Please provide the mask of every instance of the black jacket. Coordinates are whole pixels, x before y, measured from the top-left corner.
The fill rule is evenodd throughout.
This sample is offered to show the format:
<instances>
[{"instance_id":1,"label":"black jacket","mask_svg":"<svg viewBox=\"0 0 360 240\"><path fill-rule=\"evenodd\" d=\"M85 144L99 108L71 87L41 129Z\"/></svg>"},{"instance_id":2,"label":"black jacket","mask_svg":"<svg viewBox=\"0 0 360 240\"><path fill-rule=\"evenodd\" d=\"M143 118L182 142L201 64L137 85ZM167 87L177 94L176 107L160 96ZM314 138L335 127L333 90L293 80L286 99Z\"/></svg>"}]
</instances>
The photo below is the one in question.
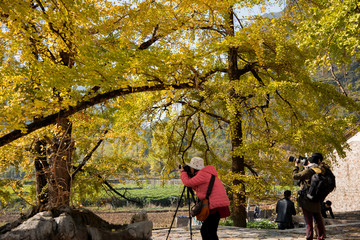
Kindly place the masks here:
<instances>
[{"instance_id":1,"label":"black jacket","mask_svg":"<svg viewBox=\"0 0 360 240\"><path fill-rule=\"evenodd\" d=\"M277 216L276 221L276 222L287 223L292 224L292 215L296 215L296 211L293 202L287 198L283 198L277 202L276 209Z\"/></svg>"},{"instance_id":2,"label":"black jacket","mask_svg":"<svg viewBox=\"0 0 360 240\"><path fill-rule=\"evenodd\" d=\"M325 206L325 202L323 202L321 206L321 213L323 217L323 218L327 218L327 211L329 211L331 217L334 219L334 215L332 211L332 208L331 207L327 207Z\"/></svg>"}]
</instances>

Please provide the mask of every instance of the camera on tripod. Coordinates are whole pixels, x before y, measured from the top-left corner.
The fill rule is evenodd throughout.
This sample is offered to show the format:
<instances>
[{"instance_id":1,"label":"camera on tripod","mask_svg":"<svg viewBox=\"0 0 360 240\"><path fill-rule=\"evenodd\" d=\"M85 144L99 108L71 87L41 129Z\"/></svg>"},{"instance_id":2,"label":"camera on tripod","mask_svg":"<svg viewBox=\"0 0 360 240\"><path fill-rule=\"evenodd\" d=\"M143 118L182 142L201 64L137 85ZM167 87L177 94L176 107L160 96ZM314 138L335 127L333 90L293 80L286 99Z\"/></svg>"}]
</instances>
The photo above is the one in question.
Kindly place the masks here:
<instances>
[{"instance_id":1,"label":"camera on tripod","mask_svg":"<svg viewBox=\"0 0 360 240\"><path fill-rule=\"evenodd\" d=\"M308 158L300 156L297 158L293 157L295 156L290 156L289 158L289 162L295 162L299 164L303 164L301 165L305 166L307 165L309 161Z\"/></svg>"},{"instance_id":2,"label":"camera on tripod","mask_svg":"<svg viewBox=\"0 0 360 240\"><path fill-rule=\"evenodd\" d=\"M191 172L190 166L186 165L179 165L179 169L181 169L181 166L186 173L187 173L190 178L194 176Z\"/></svg>"}]
</instances>

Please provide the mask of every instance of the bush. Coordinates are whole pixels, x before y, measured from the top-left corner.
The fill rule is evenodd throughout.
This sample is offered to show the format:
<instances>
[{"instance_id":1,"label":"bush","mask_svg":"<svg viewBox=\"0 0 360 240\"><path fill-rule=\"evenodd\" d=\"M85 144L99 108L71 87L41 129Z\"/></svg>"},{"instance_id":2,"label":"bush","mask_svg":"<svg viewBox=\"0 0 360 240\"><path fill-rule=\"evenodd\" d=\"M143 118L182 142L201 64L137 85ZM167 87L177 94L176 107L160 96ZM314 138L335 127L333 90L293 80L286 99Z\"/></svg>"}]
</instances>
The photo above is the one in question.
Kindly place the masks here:
<instances>
[{"instance_id":1,"label":"bush","mask_svg":"<svg viewBox=\"0 0 360 240\"><path fill-rule=\"evenodd\" d=\"M219 222L219 225L222 226L233 226L233 220L229 219L225 219L227 220L223 220Z\"/></svg>"},{"instance_id":2,"label":"bush","mask_svg":"<svg viewBox=\"0 0 360 240\"><path fill-rule=\"evenodd\" d=\"M262 219L258 221L248 222L247 223L247 228L268 229L276 229L277 227L277 223L271 221L266 219ZM227 220L220 221L219 225L222 226L233 226L233 221L230 219L225 219Z\"/></svg>"},{"instance_id":3,"label":"bush","mask_svg":"<svg viewBox=\"0 0 360 240\"><path fill-rule=\"evenodd\" d=\"M252 228L265 229L276 229L277 227L277 223L264 219L260 219L262 220L252 222L248 222L247 225L248 228Z\"/></svg>"}]
</instances>

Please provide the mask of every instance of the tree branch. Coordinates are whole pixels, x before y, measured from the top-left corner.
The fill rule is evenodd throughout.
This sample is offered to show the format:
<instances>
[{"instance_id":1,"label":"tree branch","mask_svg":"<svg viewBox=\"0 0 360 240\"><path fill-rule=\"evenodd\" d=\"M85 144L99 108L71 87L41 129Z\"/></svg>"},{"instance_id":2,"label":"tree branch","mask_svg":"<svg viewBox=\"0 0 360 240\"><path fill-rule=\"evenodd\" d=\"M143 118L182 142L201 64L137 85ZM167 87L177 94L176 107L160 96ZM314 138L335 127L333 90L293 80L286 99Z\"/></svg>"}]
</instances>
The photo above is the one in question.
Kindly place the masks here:
<instances>
[{"instance_id":1,"label":"tree branch","mask_svg":"<svg viewBox=\"0 0 360 240\"><path fill-rule=\"evenodd\" d=\"M11 132L0 137L0 147L12 142L37 130L55 123L59 116L64 117L68 117L82 110L86 109L95 105L117 97L126 95L134 93L146 92L166 90L171 88L174 89L192 89L196 87L189 83L173 84L161 84L150 86L131 87L123 88L96 95L90 99L79 102L74 106L70 106L55 113L48 116L42 117L36 119L31 123L25 125L25 131L19 130L14 130Z\"/></svg>"},{"instance_id":2,"label":"tree branch","mask_svg":"<svg viewBox=\"0 0 360 240\"><path fill-rule=\"evenodd\" d=\"M94 174L101 182L101 183L106 185L110 190L119 196L129 201L139 204L141 204L141 203L135 200L128 198L123 194L122 194L119 192L114 188L113 188L111 184L99 174ZM84 170L82 169L78 170L81 172L84 172ZM93 173L88 171L88 173L93 174Z\"/></svg>"},{"instance_id":3,"label":"tree branch","mask_svg":"<svg viewBox=\"0 0 360 240\"><path fill-rule=\"evenodd\" d=\"M253 71L253 69L256 64L257 63L249 63L245 65L242 69L238 69L236 73L236 78L233 80L238 80L240 77L241 76L251 71Z\"/></svg>"},{"instance_id":4,"label":"tree branch","mask_svg":"<svg viewBox=\"0 0 360 240\"><path fill-rule=\"evenodd\" d=\"M178 103L189 106L190 107L194 109L207 115L222 121L226 123L230 124L230 120L227 119L223 117L210 112L208 112L205 110L201 108L194 106L189 103L182 101L178 101Z\"/></svg>"},{"instance_id":5,"label":"tree branch","mask_svg":"<svg viewBox=\"0 0 360 240\"><path fill-rule=\"evenodd\" d=\"M247 169L248 167L248 169L254 176L258 176L257 170L256 172L253 168L251 168L253 167L248 164L244 163L244 165Z\"/></svg>"},{"instance_id":6,"label":"tree branch","mask_svg":"<svg viewBox=\"0 0 360 240\"><path fill-rule=\"evenodd\" d=\"M100 145L103 141L103 139L100 139L90 152L85 156L81 163L77 166L75 170L72 174L72 179L74 178L77 173L78 173L91 157L92 155ZM104 135L106 135L108 131L107 129L104 133Z\"/></svg>"},{"instance_id":7,"label":"tree branch","mask_svg":"<svg viewBox=\"0 0 360 240\"><path fill-rule=\"evenodd\" d=\"M207 154L210 150L210 146L207 139L207 136L203 127L201 123L200 116L198 118L198 123L200 127L200 129L202 133L203 137L207 147L205 150L204 156L205 158L205 162L208 164Z\"/></svg>"},{"instance_id":8,"label":"tree branch","mask_svg":"<svg viewBox=\"0 0 360 240\"><path fill-rule=\"evenodd\" d=\"M346 96L348 96L348 95L344 89L340 81L335 74L334 71L333 65L331 63L331 68L330 68L332 76L335 81L343 94Z\"/></svg>"},{"instance_id":9,"label":"tree branch","mask_svg":"<svg viewBox=\"0 0 360 240\"><path fill-rule=\"evenodd\" d=\"M291 103L281 96L280 92L277 90L276 89L276 93L290 108L291 109L292 109L293 114L298 121L300 122L296 113L294 110L294 109L291 104Z\"/></svg>"},{"instance_id":10,"label":"tree branch","mask_svg":"<svg viewBox=\"0 0 360 240\"><path fill-rule=\"evenodd\" d=\"M113 192L117 195L125 199L126 200L136 203L140 205L142 204L138 201L128 198L123 194L122 194L119 192L114 188L112 186L107 180L102 178L101 176L97 174L97 177L103 181L103 185L104 184Z\"/></svg>"},{"instance_id":11,"label":"tree branch","mask_svg":"<svg viewBox=\"0 0 360 240\"><path fill-rule=\"evenodd\" d=\"M141 50L147 49L148 48L159 39L163 36L159 35L155 35L157 34L157 32L159 25L155 25L157 26L155 27L151 38L148 40L144 42L140 45L138 49Z\"/></svg>"},{"instance_id":12,"label":"tree branch","mask_svg":"<svg viewBox=\"0 0 360 240\"><path fill-rule=\"evenodd\" d=\"M183 152L182 153L182 160L183 158L183 157L188 148L191 146L192 142L192 141L190 142L189 147L184 150L182 150L183 143L185 138L188 126L188 122L190 121L192 117L195 113L195 112L193 113L187 117L185 125L182 136L180 143L179 149L179 153ZM184 116L181 116L178 118L182 117Z\"/></svg>"}]
</instances>

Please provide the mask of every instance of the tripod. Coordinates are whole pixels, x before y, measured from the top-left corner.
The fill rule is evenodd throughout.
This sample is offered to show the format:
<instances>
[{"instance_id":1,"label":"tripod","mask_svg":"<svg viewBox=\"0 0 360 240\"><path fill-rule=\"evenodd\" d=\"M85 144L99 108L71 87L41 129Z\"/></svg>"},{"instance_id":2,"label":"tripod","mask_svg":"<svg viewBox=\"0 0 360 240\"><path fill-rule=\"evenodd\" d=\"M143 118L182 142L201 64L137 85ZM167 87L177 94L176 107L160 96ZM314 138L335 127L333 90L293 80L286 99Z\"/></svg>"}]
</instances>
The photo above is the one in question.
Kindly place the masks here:
<instances>
[{"instance_id":1,"label":"tripod","mask_svg":"<svg viewBox=\"0 0 360 240\"><path fill-rule=\"evenodd\" d=\"M192 240L192 226L191 228L192 223L191 220L192 222L191 212L190 214L191 209L190 204L191 204L190 193L194 202L195 202L194 193L192 188L184 186L182 193L178 202L178 204L173 217L171 225L168 232L166 240L168 240L168 238L170 234L174 221L182 199L184 195L185 189L187 189L188 207L189 220L190 234L190 239Z\"/></svg>"}]
</instances>

